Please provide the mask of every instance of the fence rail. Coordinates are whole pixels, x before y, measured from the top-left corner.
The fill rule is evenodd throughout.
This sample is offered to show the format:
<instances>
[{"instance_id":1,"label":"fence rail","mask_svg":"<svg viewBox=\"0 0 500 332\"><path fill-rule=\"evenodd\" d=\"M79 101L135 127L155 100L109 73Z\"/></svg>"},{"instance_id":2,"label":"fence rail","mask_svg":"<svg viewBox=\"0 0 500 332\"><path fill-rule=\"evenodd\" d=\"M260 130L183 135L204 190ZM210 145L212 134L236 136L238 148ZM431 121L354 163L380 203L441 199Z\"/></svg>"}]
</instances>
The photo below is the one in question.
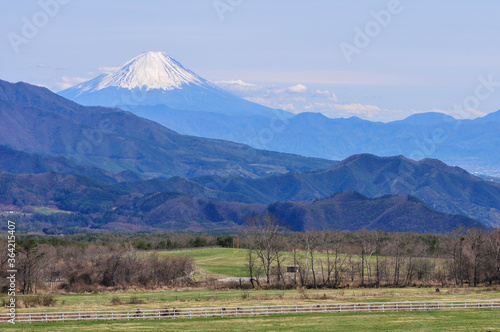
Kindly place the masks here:
<instances>
[{"instance_id":1,"label":"fence rail","mask_svg":"<svg viewBox=\"0 0 500 332\"><path fill-rule=\"evenodd\" d=\"M279 305L244 307L222 307L200 308L170 308L151 310L113 311L60 312L15 313L15 323L24 323L66 321L105 320L123 320L156 319L197 318L250 316L301 313L318 313L322 312L329 313L352 312L393 312L462 309L500 309L500 300L493 300L489 301L453 301L431 302L385 302L363 303L340 303L297 305ZM0 323L8 323L12 317L4 312L0 317Z\"/></svg>"}]
</instances>

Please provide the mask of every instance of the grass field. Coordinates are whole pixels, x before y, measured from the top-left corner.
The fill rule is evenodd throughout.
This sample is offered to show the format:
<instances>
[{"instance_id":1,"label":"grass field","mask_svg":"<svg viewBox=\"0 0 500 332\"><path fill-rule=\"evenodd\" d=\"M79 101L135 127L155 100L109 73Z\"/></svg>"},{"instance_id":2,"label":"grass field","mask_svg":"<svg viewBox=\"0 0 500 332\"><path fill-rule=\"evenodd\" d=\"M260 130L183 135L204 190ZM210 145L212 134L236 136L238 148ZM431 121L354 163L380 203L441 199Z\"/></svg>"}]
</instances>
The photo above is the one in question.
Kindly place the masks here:
<instances>
[{"instance_id":1,"label":"grass field","mask_svg":"<svg viewBox=\"0 0 500 332\"><path fill-rule=\"evenodd\" d=\"M392 302L415 301L441 301L484 300L500 299L500 291L488 288L443 289L438 293L432 288L382 288L380 289L351 289L341 290L337 289L303 290L225 290L191 289L168 289L161 291L141 291L121 293L81 294L62 294L54 296L57 301L56 305L52 307L24 308L18 308L18 312L65 311L122 310L149 309L156 309L168 307L186 308L203 307L238 306L272 305L344 302ZM126 304L133 296L145 303L139 304ZM110 302L113 297L119 297L124 304L115 305ZM7 312L6 308L1 308L0 312Z\"/></svg>"},{"instance_id":2,"label":"grass field","mask_svg":"<svg viewBox=\"0 0 500 332\"><path fill-rule=\"evenodd\" d=\"M43 207L38 207L40 208L36 208L32 211L35 213L42 214L50 215L48 214L61 213L70 213L72 212L60 210L55 208Z\"/></svg>"},{"instance_id":3,"label":"grass field","mask_svg":"<svg viewBox=\"0 0 500 332\"><path fill-rule=\"evenodd\" d=\"M160 252L160 255L167 256L188 256L192 258L196 264L197 268L197 276L201 278L206 277L248 277L248 270L245 265L248 251L244 249L240 249L237 253L233 254L233 249L227 248L216 248L212 249L189 250L183 251L172 251Z\"/></svg>"},{"instance_id":4,"label":"grass field","mask_svg":"<svg viewBox=\"0 0 500 332\"><path fill-rule=\"evenodd\" d=\"M13 326L4 325L0 328L4 331L71 331L213 331L306 331L310 332L337 331L500 331L500 313L497 309L493 311L483 310L452 310L450 311L404 312L394 313L356 313L326 314L318 313L310 314L262 316L249 318L223 318L160 320L128 321L75 322L55 323L20 324Z\"/></svg>"},{"instance_id":5,"label":"grass field","mask_svg":"<svg viewBox=\"0 0 500 332\"><path fill-rule=\"evenodd\" d=\"M356 302L425 301L438 300L442 301L461 300L483 300L500 299L500 292L494 288L459 288L443 289L437 294L434 288L383 288L375 289L371 288L361 289L277 290L214 290L203 288L179 288L152 291L142 290L133 290L125 292L107 292L95 294L55 294L56 305L52 307L26 308L18 308L18 312L65 311L114 310L153 309L163 308L167 306L180 308L191 307L245 306L283 304L300 304L334 302ZM233 256L233 249L216 248L195 250L163 252L158 253L165 256L187 255L192 257L197 266L194 278L199 281L211 277L245 277L246 250L241 250ZM118 297L123 304L111 304L112 297ZM131 297L135 297L141 303L129 304ZM6 308L0 308L0 312L6 312Z\"/></svg>"}]
</instances>

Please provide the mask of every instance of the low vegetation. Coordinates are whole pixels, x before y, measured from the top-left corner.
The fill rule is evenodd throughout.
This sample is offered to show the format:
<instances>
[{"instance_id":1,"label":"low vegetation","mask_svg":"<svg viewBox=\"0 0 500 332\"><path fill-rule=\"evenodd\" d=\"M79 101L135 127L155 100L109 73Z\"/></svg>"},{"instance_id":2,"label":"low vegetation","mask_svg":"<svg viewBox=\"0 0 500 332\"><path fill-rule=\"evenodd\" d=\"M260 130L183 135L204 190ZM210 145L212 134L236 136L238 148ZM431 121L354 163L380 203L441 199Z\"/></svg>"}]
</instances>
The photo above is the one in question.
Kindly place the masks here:
<instances>
[{"instance_id":1,"label":"low vegetation","mask_svg":"<svg viewBox=\"0 0 500 332\"><path fill-rule=\"evenodd\" d=\"M403 312L392 313L351 313L329 314L318 313L306 314L277 315L235 318L211 318L164 320L112 321L88 321L57 323L18 324L14 326L5 326L2 330L9 331L22 329L26 331L77 331L129 331L133 330L148 331L166 330L171 331L293 331L321 332L330 330L334 327L336 331L461 331L494 331L500 329L500 322L497 311L477 310L451 310L449 311Z\"/></svg>"},{"instance_id":2,"label":"low vegetation","mask_svg":"<svg viewBox=\"0 0 500 332\"><path fill-rule=\"evenodd\" d=\"M157 288L176 285L189 277L194 269L192 260L187 256L166 257L155 254L144 256L116 244L106 246L93 244L83 247L71 245L56 247L45 244L39 244L33 239L26 239L17 244L16 266L18 271L16 280L19 293L28 294L53 289L79 293L96 292L103 288L108 288L116 290L124 290L132 287ZM7 249L3 247L2 268L2 274L7 274ZM4 293L8 288L7 279L3 278L1 286Z\"/></svg>"},{"instance_id":3,"label":"low vegetation","mask_svg":"<svg viewBox=\"0 0 500 332\"><path fill-rule=\"evenodd\" d=\"M464 287L440 288L440 292L436 292L434 288L390 288L322 289L293 289L287 290L265 289L223 289L178 287L180 288L166 288L154 290L131 290L115 292L103 290L102 292L81 294L61 292L55 292L51 296L51 303L46 305L42 303L31 306L19 306L18 312L47 312L85 311L134 310L161 309L166 307L187 308L224 307L275 305L311 304L332 303L371 302L440 301L462 301L495 300L499 299L500 289L493 287ZM21 302L26 298L31 299L34 295L18 295L17 300ZM8 297L4 295L0 301L8 301ZM7 312L8 308L2 307L0 312Z\"/></svg>"}]
</instances>

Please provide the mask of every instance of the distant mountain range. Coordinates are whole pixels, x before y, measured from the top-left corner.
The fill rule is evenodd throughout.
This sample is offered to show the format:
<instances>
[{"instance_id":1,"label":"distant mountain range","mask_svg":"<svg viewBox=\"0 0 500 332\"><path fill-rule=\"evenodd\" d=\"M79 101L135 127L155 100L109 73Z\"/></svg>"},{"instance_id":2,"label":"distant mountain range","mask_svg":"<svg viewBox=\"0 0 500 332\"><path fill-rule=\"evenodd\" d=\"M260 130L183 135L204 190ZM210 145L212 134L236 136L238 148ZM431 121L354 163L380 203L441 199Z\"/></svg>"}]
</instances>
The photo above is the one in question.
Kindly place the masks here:
<instances>
[{"instance_id":1,"label":"distant mountain range","mask_svg":"<svg viewBox=\"0 0 500 332\"><path fill-rule=\"evenodd\" d=\"M500 155L497 150L500 139L500 111L475 120L458 120L440 113L416 114L404 120L386 123L372 122L354 117L346 119L330 119L318 113L304 113L293 115L284 111L274 110L247 101L218 88L186 68L163 52L148 52L128 61L115 73L104 75L61 92L62 96L86 105L118 106L142 117L150 119L182 134L241 142L256 148L334 160L344 159L353 154L368 153L384 156L402 155L412 159L434 158L442 160L448 164L460 166L470 171L496 176L500 176Z\"/></svg>"},{"instance_id":2,"label":"distant mountain range","mask_svg":"<svg viewBox=\"0 0 500 332\"><path fill-rule=\"evenodd\" d=\"M310 202L277 202L266 205L218 201L188 196L173 192L161 192L142 195L120 189L82 176L52 173L34 174L12 174L0 172L0 207L5 206L23 213L23 228L28 231L54 234L95 230L132 231L213 231L217 230L236 231L245 221L248 216L268 211L275 214L281 219L294 231L333 229L346 230L355 230L363 227L391 231L434 232L447 232L458 226L484 228L484 225L468 217L447 214L436 212L419 200L408 195L388 196L372 199L355 192L346 191L327 198ZM46 210L53 210L52 214L47 214ZM31 214L38 211L45 214Z\"/></svg>"},{"instance_id":3,"label":"distant mountain range","mask_svg":"<svg viewBox=\"0 0 500 332\"><path fill-rule=\"evenodd\" d=\"M5 145L17 150L49 156L61 156L83 165L100 168L113 173L132 171L148 178L182 176L188 177L219 174L224 176L230 174L255 177L292 171L304 171L330 167L336 162L332 161L253 149L245 145L224 141L181 135L156 123L116 108L92 107L84 107L57 95L44 88L22 83L13 84L0 80L0 144Z\"/></svg>"},{"instance_id":4,"label":"distant mountain range","mask_svg":"<svg viewBox=\"0 0 500 332\"><path fill-rule=\"evenodd\" d=\"M383 156L402 155L412 159L434 158L442 160L448 164L456 165L476 173L500 177L500 155L496 146L500 143L500 111L472 120L458 120L441 113L431 113L415 114L404 120L385 123L363 120L356 117L332 119L318 113L303 113L290 117L275 116L274 119L260 116L235 116L196 111L177 110L161 105L154 106L136 106L126 107L129 111L162 124L180 133L203 137L217 138L245 143L257 148L335 160L343 159L353 154L368 153Z\"/></svg>"},{"instance_id":5,"label":"distant mountain range","mask_svg":"<svg viewBox=\"0 0 500 332\"><path fill-rule=\"evenodd\" d=\"M414 161L401 156L395 157L379 157L367 154L353 155L328 169L301 173L295 172L256 179L247 179L239 177L230 177L222 178L210 176L188 179L176 177L166 181L156 180L119 184L123 189L141 192L166 191L173 191L204 198L225 200L229 197L236 202L268 204L277 201L314 201L347 190L356 191L368 197L373 198L389 195L413 195L435 210L445 213L465 215L480 221L489 226L499 227L500 223L500 183L475 177L461 168L448 166L438 160L428 159Z\"/></svg>"},{"instance_id":6,"label":"distant mountain range","mask_svg":"<svg viewBox=\"0 0 500 332\"><path fill-rule=\"evenodd\" d=\"M230 220L239 225L243 224L248 215L254 213L270 212L276 215L282 220L294 231L335 229L347 231L358 230L364 227L370 229L401 232L427 232L440 233L449 231L460 225L467 227L485 227L480 223L468 217L440 213L433 210L414 197L405 195L389 196L372 199L366 197L356 192L346 191L330 197L312 202L276 202L266 205L256 204L233 203L186 197L178 197L167 200L153 210L146 218L147 224L163 227L178 227L184 224L193 224L193 220L200 220L209 221L216 224L226 222Z\"/></svg>"},{"instance_id":7,"label":"distant mountain range","mask_svg":"<svg viewBox=\"0 0 500 332\"><path fill-rule=\"evenodd\" d=\"M371 155L356 155L340 162L328 170L300 173L294 172L257 179L238 177L221 178L212 176L188 179L181 178L142 180L139 175L131 172L115 174L88 167L78 166L61 158L45 157L4 148L0 148L0 171L31 174L4 174L0 178L0 206L15 206L22 210L24 206L51 207L92 217L86 222L94 227L114 227L118 230L140 229L141 224L147 229L179 230L182 224L192 230L209 230L213 222L215 229L235 229L251 214L267 211L277 214L295 230L336 228L350 231L362 227L398 231L437 232L448 231L460 224L464 226L499 226L500 183L477 178L456 167L450 167L436 160L428 159L418 162L401 157L378 157ZM55 170L73 174L57 174ZM51 172L39 174L42 170Z\"/></svg>"}]
</instances>

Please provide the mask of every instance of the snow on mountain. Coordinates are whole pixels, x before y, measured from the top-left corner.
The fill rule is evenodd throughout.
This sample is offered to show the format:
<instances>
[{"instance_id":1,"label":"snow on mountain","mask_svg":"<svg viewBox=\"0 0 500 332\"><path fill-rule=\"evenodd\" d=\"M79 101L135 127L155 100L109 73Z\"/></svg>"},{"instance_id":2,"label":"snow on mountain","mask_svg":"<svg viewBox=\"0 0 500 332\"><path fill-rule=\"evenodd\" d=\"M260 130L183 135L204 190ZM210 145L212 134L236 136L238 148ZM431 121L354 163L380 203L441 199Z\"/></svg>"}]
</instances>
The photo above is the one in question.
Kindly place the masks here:
<instances>
[{"instance_id":1,"label":"snow on mountain","mask_svg":"<svg viewBox=\"0 0 500 332\"><path fill-rule=\"evenodd\" d=\"M135 88L146 89L146 90L155 89L171 90L176 88L180 88L185 84L190 84L203 85L208 83L191 71L185 68L178 62L169 56L164 52L146 52L124 63L116 72L107 74L101 75L94 79L76 86L83 92L91 92L101 90L110 87L117 87L131 90Z\"/></svg>"},{"instance_id":2,"label":"snow on mountain","mask_svg":"<svg viewBox=\"0 0 500 332\"><path fill-rule=\"evenodd\" d=\"M116 72L104 74L58 93L64 97L86 106L96 106L120 107L130 110L129 106L162 106L171 109L213 112L240 116L255 115L274 117L277 111L261 105L250 102L216 86L188 69L164 52L145 52L123 64Z\"/></svg>"}]
</instances>

